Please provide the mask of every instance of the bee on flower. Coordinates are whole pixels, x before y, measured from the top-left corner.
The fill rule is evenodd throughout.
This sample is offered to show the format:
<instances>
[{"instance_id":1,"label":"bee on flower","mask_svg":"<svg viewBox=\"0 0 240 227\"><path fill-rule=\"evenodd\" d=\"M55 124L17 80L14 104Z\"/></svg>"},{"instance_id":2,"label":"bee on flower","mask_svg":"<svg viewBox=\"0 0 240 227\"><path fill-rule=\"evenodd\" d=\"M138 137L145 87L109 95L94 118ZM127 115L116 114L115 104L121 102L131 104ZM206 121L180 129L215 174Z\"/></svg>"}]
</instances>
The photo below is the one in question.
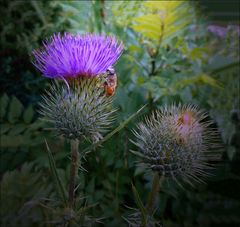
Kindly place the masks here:
<instances>
[{"instance_id":1,"label":"bee on flower","mask_svg":"<svg viewBox=\"0 0 240 227\"><path fill-rule=\"evenodd\" d=\"M104 82L104 86L105 94L108 96L113 96L115 93L117 85L117 75L113 67L112 66L107 69L106 78Z\"/></svg>"},{"instance_id":2,"label":"bee on flower","mask_svg":"<svg viewBox=\"0 0 240 227\"><path fill-rule=\"evenodd\" d=\"M112 97L115 92L117 84L117 78L115 70L111 67L116 63L123 50L123 46L122 42L118 42L116 38L112 36L99 35L93 34L79 35L81 34L73 35L66 32L64 35L56 34L49 39L45 41L43 47L32 52L34 58L33 63L43 74L46 77L62 81L61 86L54 84L46 93L41 104L41 113L48 121L53 123L58 133L68 138L74 139L85 138L95 141L99 140L113 120L112 113L116 111L112 109ZM105 95L101 95L104 91Z\"/></svg>"}]
</instances>

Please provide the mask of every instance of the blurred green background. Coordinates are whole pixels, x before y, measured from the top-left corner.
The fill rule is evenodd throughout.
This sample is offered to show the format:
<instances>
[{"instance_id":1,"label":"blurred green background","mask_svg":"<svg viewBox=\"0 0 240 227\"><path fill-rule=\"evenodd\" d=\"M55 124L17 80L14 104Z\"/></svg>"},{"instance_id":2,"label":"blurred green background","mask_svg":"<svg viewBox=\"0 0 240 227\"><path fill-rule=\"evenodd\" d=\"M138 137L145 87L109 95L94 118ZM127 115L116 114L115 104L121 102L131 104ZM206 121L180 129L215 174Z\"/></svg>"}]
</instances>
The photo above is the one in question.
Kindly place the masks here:
<instances>
[{"instance_id":1,"label":"blurred green background","mask_svg":"<svg viewBox=\"0 0 240 227\"><path fill-rule=\"evenodd\" d=\"M181 189L174 184L162 184L157 204L156 218L161 220L164 226L240 226L240 152L239 71L239 1L156 1L152 2L138 1L37 1L4 0L1 4L1 29L0 100L1 110L0 114L1 132L0 146L1 150L1 201L0 220L1 226L65 226L53 224L52 221L60 220L63 212L58 203L58 198L50 171L44 138L46 138L54 155L59 174L64 184L67 185L69 172L69 143L61 138L56 138L52 132L45 130L46 124L39 120L38 104L44 91L50 85L50 80L42 76L31 64L31 51L41 45L42 40L57 32L113 34L124 43L125 49L115 68L118 75L118 86L113 105L118 108L114 128L145 104L150 104L143 114L147 114L152 110L173 102L192 103L208 111L220 132L224 150L213 176L204 184L194 188ZM131 181L135 185L141 198L145 203L153 176L137 165L138 159L128 151L135 148L129 141L133 136L131 131L139 120L143 120L143 115L134 120L94 152L88 155L78 176L78 206L89 207L85 213L94 220L101 219L102 224L93 223L93 226L129 226L123 217L127 218L131 211L128 207L137 208L131 188ZM221 37L216 33L209 31L209 25L220 26L225 29L225 36Z\"/></svg>"}]
</instances>

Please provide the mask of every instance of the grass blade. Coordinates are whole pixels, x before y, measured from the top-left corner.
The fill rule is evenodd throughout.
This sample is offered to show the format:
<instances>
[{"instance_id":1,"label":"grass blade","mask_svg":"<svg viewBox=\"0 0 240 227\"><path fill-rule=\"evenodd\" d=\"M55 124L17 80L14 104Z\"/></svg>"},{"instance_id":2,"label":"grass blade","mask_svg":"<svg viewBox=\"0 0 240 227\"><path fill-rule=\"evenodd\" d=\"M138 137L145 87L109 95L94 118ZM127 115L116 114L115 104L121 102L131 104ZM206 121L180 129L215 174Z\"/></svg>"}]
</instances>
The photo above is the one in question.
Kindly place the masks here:
<instances>
[{"instance_id":1,"label":"grass blade","mask_svg":"<svg viewBox=\"0 0 240 227\"><path fill-rule=\"evenodd\" d=\"M57 172L55 161L54 159L51 151L45 138L45 142L47 149L48 156L50 167L50 169L52 173L54 179L56 183L57 190L65 205L67 205L67 199L65 191L63 185Z\"/></svg>"},{"instance_id":2,"label":"grass blade","mask_svg":"<svg viewBox=\"0 0 240 227\"><path fill-rule=\"evenodd\" d=\"M91 152L103 143L107 141L109 139L115 134L125 127L128 123L142 111L147 105L146 103L144 106L143 106L137 111L133 114L127 119L118 126L118 127L108 134L101 140L96 143L91 145L85 149L83 150L83 154L89 154Z\"/></svg>"},{"instance_id":3,"label":"grass blade","mask_svg":"<svg viewBox=\"0 0 240 227\"><path fill-rule=\"evenodd\" d=\"M147 212L142 202L137 190L133 184L132 185L132 189L134 196L137 206L139 209L141 213L142 217L142 222L141 226L146 226L147 222Z\"/></svg>"}]
</instances>

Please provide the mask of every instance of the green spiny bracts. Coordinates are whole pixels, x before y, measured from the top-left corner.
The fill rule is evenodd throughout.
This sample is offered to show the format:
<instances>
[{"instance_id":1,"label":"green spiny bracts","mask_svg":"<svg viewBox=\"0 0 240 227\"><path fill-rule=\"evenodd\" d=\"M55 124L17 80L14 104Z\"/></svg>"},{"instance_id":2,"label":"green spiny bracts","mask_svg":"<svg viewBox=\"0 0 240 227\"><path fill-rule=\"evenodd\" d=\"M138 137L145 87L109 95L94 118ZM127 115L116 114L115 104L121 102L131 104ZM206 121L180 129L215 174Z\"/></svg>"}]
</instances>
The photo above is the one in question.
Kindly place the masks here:
<instances>
[{"instance_id":1,"label":"green spiny bracts","mask_svg":"<svg viewBox=\"0 0 240 227\"><path fill-rule=\"evenodd\" d=\"M105 96L104 87L103 89L104 77L103 75L95 77L79 77L68 81L70 86L62 85L61 86L55 83L50 88L43 97L43 102L39 105L42 107L40 112L46 120L52 123L58 134L70 139L87 139L94 142L102 138L102 134L106 132L114 119L112 115L115 110L112 109L112 97Z\"/></svg>"},{"instance_id":2,"label":"green spiny bracts","mask_svg":"<svg viewBox=\"0 0 240 227\"><path fill-rule=\"evenodd\" d=\"M218 135L216 130L211 127L213 122L211 120L207 120L207 114L192 105L172 105L172 106L162 108L154 112L151 116L146 118L144 123L140 123L134 132L136 139L133 143L139 148L140 152L134 152L143 158L144 162L154 171L157 171L161 174L167 177L171 177L179 183L178 179L190 183L193 181L201 181L200 177L208 175L207 169L212 168L208 161L216 160L218 156L214 149L219 148Z\"/></svg>"}]
</instances>

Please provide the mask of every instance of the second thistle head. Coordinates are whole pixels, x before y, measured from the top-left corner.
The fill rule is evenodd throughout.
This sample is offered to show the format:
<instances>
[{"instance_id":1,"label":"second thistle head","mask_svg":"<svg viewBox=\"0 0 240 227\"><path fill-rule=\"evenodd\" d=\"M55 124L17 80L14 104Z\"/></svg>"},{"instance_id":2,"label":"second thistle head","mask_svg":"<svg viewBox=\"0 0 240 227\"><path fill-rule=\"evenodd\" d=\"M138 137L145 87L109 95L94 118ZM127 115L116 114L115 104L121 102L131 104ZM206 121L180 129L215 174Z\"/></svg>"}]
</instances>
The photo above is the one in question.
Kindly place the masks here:
<instances>
[{"instance_id":1,"label":"second thistle head","mask_svg":"<svg viewBox=\"0 0 240 227\"><path fill-rule=\"evenodd\" d=\"M200 181L200 177L208 175L207 169L211 168L207 161L215 160L217 157L212 149L218 145L217 140L217 132L209 126L213 123L207 119L207 114L192 105L172 105L172 106L162 108L154 112L150 117L146 118L145 122L138 125L138 129L134 131L136 139L132 142L138 147L140 151L139 155L143 158L144 162L154 171L158 172L162 175L172 178L178 182L178 180L187 182L191 184L192 181Z\"/></svg>"}]
</instances>

